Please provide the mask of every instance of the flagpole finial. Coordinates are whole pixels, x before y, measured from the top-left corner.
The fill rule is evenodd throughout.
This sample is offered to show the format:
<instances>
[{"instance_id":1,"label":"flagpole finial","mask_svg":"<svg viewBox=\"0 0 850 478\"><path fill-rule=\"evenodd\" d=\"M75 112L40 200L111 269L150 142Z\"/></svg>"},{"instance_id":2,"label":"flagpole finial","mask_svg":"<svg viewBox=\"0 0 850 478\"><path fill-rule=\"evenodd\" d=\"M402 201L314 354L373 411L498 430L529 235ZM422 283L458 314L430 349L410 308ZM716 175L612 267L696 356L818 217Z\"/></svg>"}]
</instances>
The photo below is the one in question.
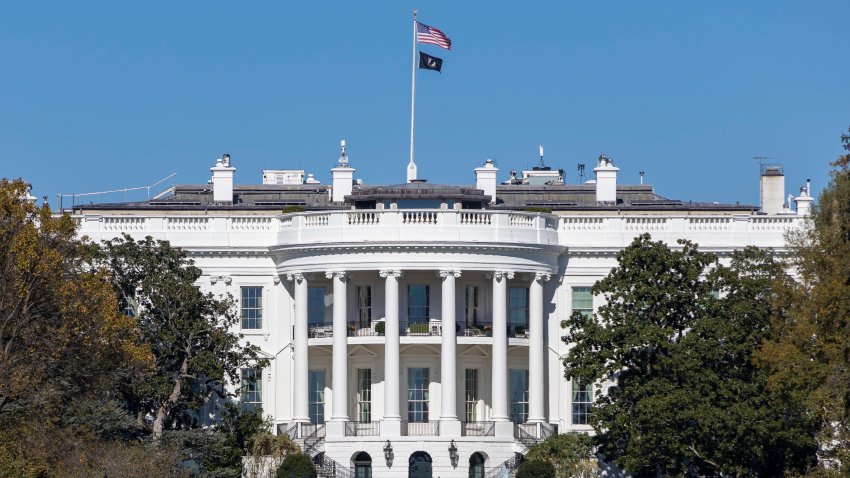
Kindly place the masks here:
<instances>
[{"instance_id":1,"label":"flagpole finial","mask_svg":"<svg viewBox=\"0 0 850 478\"><path fill-rule=\"evenodd\" d=\"M413 16L414 20L415 20L417 16L418 10L414 9L413 12Z\"/></svg>"}]
</instances>

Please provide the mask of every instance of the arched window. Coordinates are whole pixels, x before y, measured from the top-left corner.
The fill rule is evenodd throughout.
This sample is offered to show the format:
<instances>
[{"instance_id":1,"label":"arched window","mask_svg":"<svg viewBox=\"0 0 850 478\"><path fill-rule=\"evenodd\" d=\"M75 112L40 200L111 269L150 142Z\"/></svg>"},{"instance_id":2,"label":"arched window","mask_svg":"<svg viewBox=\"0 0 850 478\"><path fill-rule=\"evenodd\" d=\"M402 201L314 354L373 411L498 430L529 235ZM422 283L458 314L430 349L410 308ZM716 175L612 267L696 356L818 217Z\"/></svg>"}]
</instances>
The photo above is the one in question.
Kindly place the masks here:
<instances>
[{"instance_id":1,"label":"arched window","mask_svg":"<svg viewBox=\"0 0 850 478\"><path fill-rule=\"evenodd\" d=\"M484 478L485 474L485 465L484 467L485 460L483 456L477 452L472 454L469 460L469 478Z\"/></svg>"},{"instance_id":2,"label":"arched window","mask_svg":"<svg viewBox=\"0 0 850 478\"><path fill-rule=\"evenodd\" d=\"M360 452L355 456L354 461L354 474L355 478L372 478L372 460L369 454L365 452Z\"/></svg>"},{"instance_id":3,"label":"arched window","mask_svg":"<svg viewBox=\"0 0 850 478\"><path fill-rule=\"evenodd\" d=\"M432 460L430 455L423 451L417 451L410 456L409 461L409 478L432 478Z\"/></svg>"}]
</instances>

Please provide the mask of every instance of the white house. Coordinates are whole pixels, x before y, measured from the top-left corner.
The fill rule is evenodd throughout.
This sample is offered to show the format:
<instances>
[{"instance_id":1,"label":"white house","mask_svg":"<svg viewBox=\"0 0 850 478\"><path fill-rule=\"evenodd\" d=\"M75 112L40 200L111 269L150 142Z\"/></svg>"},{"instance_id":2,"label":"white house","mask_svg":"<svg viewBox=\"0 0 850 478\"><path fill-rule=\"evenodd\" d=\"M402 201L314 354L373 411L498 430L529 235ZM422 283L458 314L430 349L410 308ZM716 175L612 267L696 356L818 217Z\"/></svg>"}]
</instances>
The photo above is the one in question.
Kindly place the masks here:
<instances>
[{"instance_id":1,"label":"white house","mask_svg":"<svg viewBox=\"0 0 850 478\"><path fill-rule=\"evenodd\" d=\"M566 382L561 361L567 349L559 323L576 310L590 313L596 304L589 288L615 265L615 254L641 232L669 242L686 238L721 256L748 244L783 249L784 233L808 214L811 198L807 187L795 200L795 212L784 201L782 168L765 169L762 207L671 200L656 194L650 185L618 185L618 169L609 158L599 157L595 180L579 185L564 184L562 173L541 165L498 184L498 170L491 160L458 181L469 186L434 185L420 180L394 185L366 185L356 179L344 150L333 170L333 185L322 185L303 171L267 170L260 185L234 185L235 168L227 155L215 163L210 184L173 186L166 194L145 202L74 206L70 212L80 225L80 234L99 242L126 233L138 238L149 235L185 249L204 272L201 288L220 294L231 293L239 303L244 339L259 346L271 364L266 370L243 369L242 374L259 379L241 391L245 406L261 406L277 425L277 432L291 434L315 460L324 476L505 477L528 447L553 433L587 429L587 412L596 392L593 384Z\"/></svg>"}]
</instances>

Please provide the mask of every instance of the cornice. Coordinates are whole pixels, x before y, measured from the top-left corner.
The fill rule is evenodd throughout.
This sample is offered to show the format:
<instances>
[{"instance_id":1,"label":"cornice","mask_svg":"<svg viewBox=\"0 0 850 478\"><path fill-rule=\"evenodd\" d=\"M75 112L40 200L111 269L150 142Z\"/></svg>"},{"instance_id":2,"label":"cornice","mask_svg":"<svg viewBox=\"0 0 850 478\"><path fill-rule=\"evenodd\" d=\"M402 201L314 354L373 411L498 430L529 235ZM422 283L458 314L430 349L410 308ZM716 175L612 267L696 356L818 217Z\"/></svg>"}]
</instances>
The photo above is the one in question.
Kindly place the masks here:
<instances>
[{"instance_id":1,"label":"cornice","mask_svg":"<svg viewBox=\"0 0 850 478\"><path fill-rule=\"evenodd\" d=\"M542 253L552 255L559 255L568 250L566 246L555 244L516 243L442 242L427 243L409 242L390 243L370 242L353 242L351 243L294 244L279 244L268 248L273 253L303 253L328 252L335 253L342 252L346 253L399 252L409 252L413 251L424 252L434 251L443 252L501 252Z\"/></svg>"}]
</instances>

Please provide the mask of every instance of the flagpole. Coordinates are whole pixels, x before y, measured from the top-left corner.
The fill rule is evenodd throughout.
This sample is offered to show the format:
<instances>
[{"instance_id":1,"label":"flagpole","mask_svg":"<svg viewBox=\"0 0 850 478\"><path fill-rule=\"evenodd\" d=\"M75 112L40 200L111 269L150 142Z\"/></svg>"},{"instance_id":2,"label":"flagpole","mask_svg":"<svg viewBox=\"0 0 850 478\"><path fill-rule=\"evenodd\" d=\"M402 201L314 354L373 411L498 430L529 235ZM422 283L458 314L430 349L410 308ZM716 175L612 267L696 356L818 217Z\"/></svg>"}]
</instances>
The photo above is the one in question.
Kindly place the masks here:
<instances>
[{"instance_id":1,"label":"flagpole","mask_svg":"<svg viewBox=\"0 0 850 478\"><path fill-rule=\"evenodd\" d=\"M412 53L412 67L411 106L411 118L410 141L410 161L407 172L407 178L408 182L416 178L416 167L414 161L414 129L415 95L416 61L417 20L416 22L417 10L414 9L413 14L413 38Z\"/></svg>"}]
</instances>

